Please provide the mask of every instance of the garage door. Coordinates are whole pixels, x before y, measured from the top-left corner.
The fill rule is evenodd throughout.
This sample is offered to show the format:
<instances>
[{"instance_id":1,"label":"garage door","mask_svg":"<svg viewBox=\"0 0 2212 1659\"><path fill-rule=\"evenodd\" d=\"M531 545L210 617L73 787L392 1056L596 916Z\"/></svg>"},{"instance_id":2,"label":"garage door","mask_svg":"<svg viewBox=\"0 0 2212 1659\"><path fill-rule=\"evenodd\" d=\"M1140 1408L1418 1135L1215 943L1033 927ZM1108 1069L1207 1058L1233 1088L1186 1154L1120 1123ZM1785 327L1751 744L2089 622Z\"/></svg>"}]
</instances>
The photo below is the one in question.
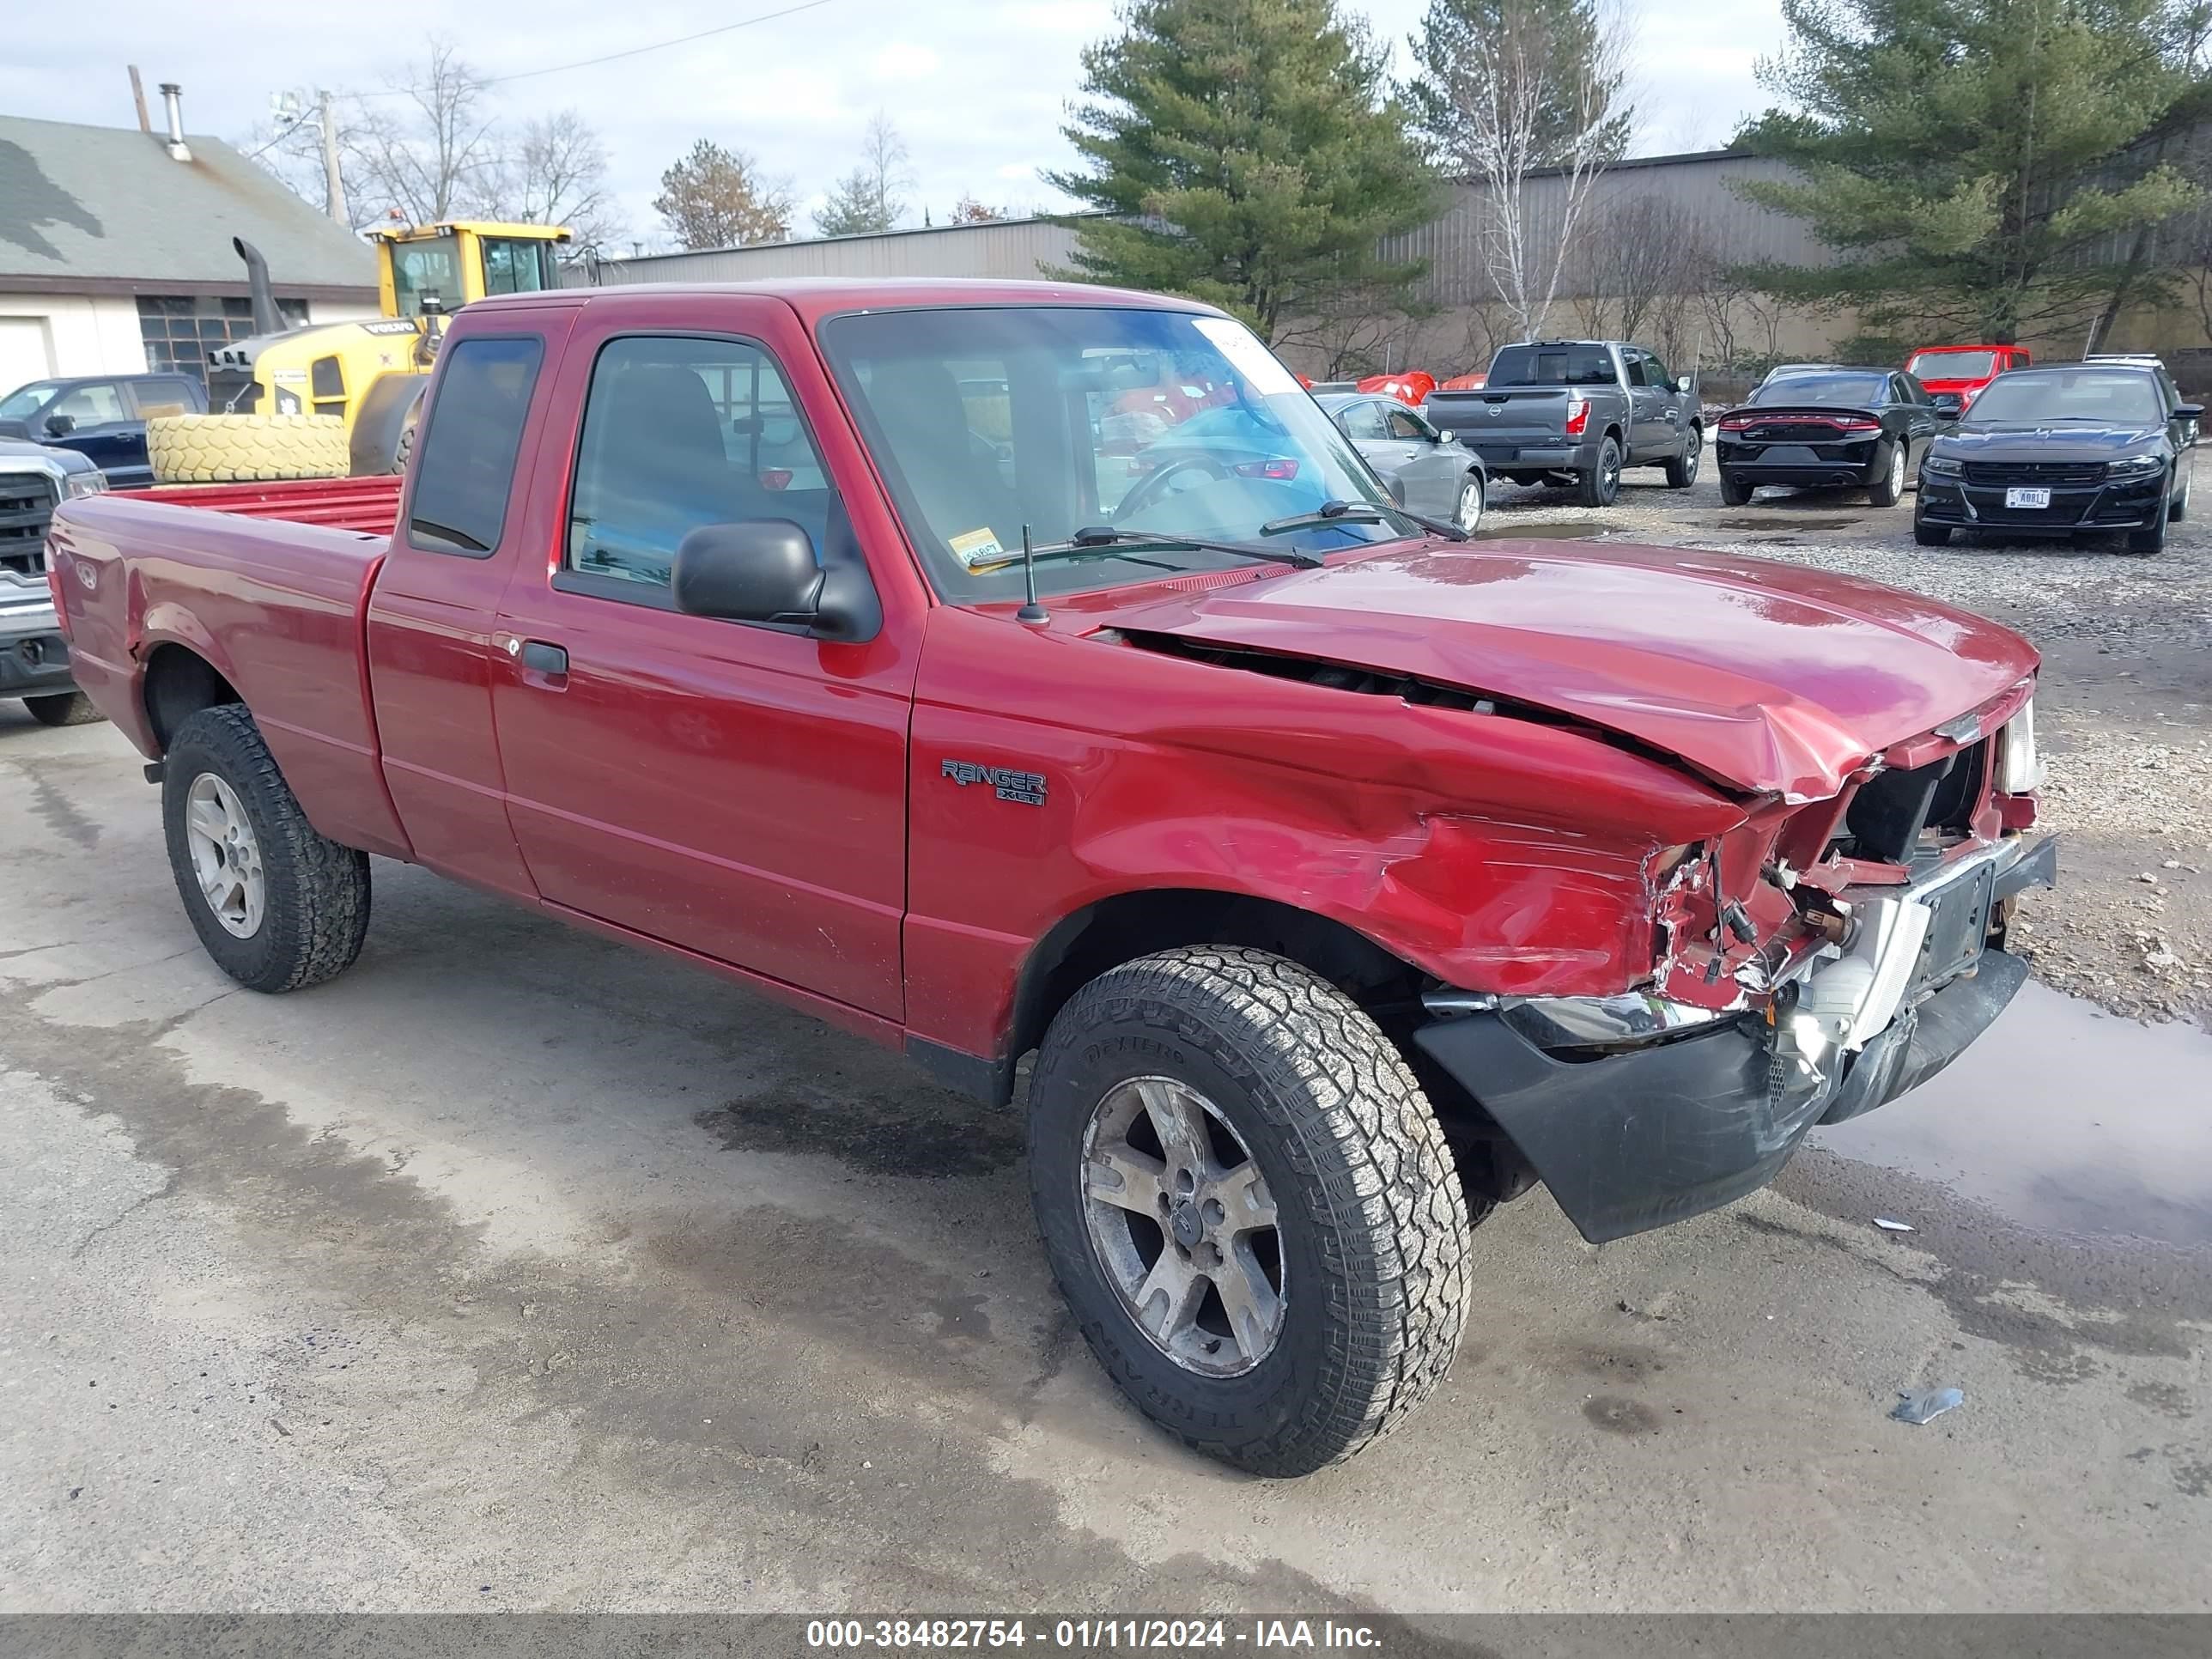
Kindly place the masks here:
<instances>
[{"instance_id":1,"label":"garage door","mask_svg":"<svg viewBox=\"0 0 2212 1659\"><path fill-rule=\"evenodd\" d=\"M45 318L0 315L0 396L26 383L50 376L54 371L47 326Z\"/></svg>"}]
</instances>

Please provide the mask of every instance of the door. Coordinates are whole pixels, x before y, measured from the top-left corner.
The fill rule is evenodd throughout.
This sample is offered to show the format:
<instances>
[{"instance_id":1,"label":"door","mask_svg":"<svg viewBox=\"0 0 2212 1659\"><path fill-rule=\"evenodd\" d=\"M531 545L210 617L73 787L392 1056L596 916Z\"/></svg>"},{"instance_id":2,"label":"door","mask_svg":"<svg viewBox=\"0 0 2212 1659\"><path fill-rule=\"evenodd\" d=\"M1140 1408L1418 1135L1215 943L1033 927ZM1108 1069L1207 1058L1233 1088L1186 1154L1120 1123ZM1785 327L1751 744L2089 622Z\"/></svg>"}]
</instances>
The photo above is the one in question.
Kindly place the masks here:
<instances>
[{"instance_id":1,"label":"door","mask_svg":"<svg viewBox=\"0 0 2212 1659\"><path fill-rule=\"evenodd\" d=\"M506 666L492 648L499 602L518 562L543 568L543 557L520 550L544 546L529 517L529 468L519 465L532 409L550 400L546 362L556 355L575 311L541 307L502 325L510 331L472 331L447 343L391 549L378 574L367 617L367 649L387 787L418 860L437 871L524 898L536 896L510 826L493 722L493 684Z\"/></svg>"},{"instance_id":2,"label":"door","mask_svg":"<svg viewBox=\"0 0 2212 1659\"><path fill-rule=\"evenodd\" d=\"M1645 373L1646 356L1640 349L1621 348L1620 366L1629 413L1626 460L1634 463L1650 460L1664 445L1662 423L1656 391L1650 383Z\"/></svg>"},{"instance_id":3,"label":"door","mask_svg":"<svg viewBox=\"0 0 2212 1659\"><path fill-rule=\"evenodd\" d=\"M1472 458L1458 445L1444 446L1439 434L1413 409L1384 404L1383 416L1390 443L1396 453L1395 467L1404 489L1403 504L1411 511L1449 522L1457 519L1459 492Z\"/></svg>"},{"instance_id":4,"label":"door","mask_svg":"<svg viewBox=\"0 0 2212 1659\"><path fill-rule=\"evenodd\" d=\"M1920 465L1934 436L1937 425L1931 403L1917 381L1902 374L1892 374L1890 380L1890 399L1902 415L1907 441L1907 481L1917 479Z\"/></svg>"},{"instance_id":5,"label":"door","mask_svg":"<svg viewBox=\"0 0 2212 1659\"><path fill-rule=\"evenodd\" d=\"M71 387L48 406L42 418L48 435L40 441L79 451L99 465L114 483L143 483L149 476L143 427L127 402L123 386L116 381L88 381Z\"/></svg>"},{"instance_id":6,"label":"door","mask_svg":"<svg viewBox=\"0 0 2212 1659\"><path fill-rule=\"evenodd\" d=\"M870 1012L896 1018L903 1012L900 938L904 904L905 776L913 669L890 624L869 642L822 642L793 626L757 625L690 616L675 610L669 580L679 544L691 529L757 518L797 523L821 556L860 556L848 509L770 337L806 349L780 303L735 295L724 301L730 334L581 331L562 369L562 421L576 449L550 564L518 568L499 622L507 667L493 699L512 823L538 891L558 905Z\"/></svg>"}]
</instances>

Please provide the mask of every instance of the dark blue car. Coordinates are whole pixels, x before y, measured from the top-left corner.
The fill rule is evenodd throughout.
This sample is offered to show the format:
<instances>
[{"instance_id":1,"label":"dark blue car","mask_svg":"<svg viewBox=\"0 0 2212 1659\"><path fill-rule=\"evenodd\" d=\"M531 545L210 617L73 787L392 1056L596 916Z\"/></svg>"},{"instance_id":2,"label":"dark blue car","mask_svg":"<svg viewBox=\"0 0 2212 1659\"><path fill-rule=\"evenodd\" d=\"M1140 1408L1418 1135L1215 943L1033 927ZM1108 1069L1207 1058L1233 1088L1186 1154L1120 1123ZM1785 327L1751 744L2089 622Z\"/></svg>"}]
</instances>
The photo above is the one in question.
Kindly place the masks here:
<instances>
[{"instance_id":1,"label":"dark blue car","mask_svg":"<svg viewBox=\"0 0 2212 1659\"><path fill-rule=\"evenodd\" d=\"M115 489L137 488L154 482L147 450L145 421L154 415L206 412L204 388L191 378L170 373L43 380L23 385L0 398L0 439L15 438L76 451L93 461Z\"/></svg>"}]
</instances>

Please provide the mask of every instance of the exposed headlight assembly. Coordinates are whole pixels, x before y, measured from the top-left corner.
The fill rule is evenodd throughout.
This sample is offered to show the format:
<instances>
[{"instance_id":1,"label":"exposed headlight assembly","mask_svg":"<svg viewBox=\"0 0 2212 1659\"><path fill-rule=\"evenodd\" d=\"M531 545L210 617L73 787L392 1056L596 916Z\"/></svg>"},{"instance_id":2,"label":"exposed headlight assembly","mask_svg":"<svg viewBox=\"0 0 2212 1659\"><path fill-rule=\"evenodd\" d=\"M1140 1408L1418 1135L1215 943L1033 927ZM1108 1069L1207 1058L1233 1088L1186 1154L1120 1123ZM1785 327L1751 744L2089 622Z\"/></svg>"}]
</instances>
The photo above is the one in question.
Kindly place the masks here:
<instances>
[{"instance_id":1,"label":"exposed headlight assembly","mask_svg":"<svg viewBox=\"0 0 2212 1659\"><path fill-rule=\"evenodd\" d=\"M1996 788L1998 793L2009 795L2029 794L2040 787L2045 779L2045 769L2037 748L2032 697L2002 728L1997 741Z\"/></svg>"},{"instance_id":2,"label":"exposed headlight assembly","mask_svg":"<svg viewBox=\"0 0 2212 1659\"><path fill-rule=\"evenodd\" d=\"M64 475L63 484L64 498L76 498L106 491L110 487L103 471L96 470L74 472Z\"/></svg>"}]
</instances>

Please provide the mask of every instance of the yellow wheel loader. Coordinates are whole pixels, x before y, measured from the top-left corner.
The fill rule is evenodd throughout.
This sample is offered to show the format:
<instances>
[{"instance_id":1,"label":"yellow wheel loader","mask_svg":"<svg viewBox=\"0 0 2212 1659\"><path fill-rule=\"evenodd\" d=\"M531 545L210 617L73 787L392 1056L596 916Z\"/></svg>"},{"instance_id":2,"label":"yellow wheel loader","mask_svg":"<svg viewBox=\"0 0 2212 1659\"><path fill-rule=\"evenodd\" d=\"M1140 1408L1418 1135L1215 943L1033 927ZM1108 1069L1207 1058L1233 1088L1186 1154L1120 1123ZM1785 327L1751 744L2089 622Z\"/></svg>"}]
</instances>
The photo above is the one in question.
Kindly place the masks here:
<instances>
[{"instance_id":1,"label":"yellow wheel loader","mask_svg":"<svg viewBox=\"0 0 2212 1659\"><path fill-rule=\"evenodd\" d=\"M159 482L189 483L375 474L398 471L406 465L416 409L448 313L483 296L558 287L555 249L571 237L566 228L480 221L376 229L381 319L286 328L276 307L265 260L252 246L234 237L233 246L246 266L256 333L209 352L210 415L157 417L148 422L149 458Z\"/></svg>"}]
</instances>

